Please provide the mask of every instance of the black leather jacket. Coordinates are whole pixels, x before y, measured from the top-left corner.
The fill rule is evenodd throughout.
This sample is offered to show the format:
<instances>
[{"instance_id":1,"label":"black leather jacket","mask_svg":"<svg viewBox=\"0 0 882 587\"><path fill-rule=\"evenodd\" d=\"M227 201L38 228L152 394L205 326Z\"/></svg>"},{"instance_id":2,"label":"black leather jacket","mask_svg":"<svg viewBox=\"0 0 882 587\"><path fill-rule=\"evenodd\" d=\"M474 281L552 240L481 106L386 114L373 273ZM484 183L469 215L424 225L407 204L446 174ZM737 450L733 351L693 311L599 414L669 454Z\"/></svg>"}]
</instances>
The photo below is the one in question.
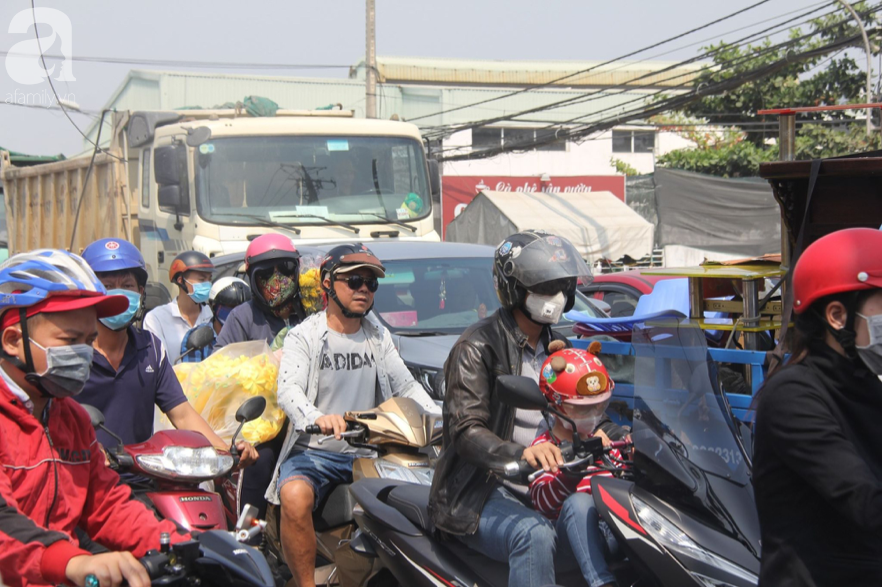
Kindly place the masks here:
<instances>
[{"instance_id":1,"label":"black leather jacket","mask_svg":"<svg viewBox=\"0 0 882 587\"><path fill-rule=\"evenodd\" d=\"M526 337L518 327L511 312L502 309L467 329L454 346L445 365L446 392L444 406L443 451L436 466L428 507L435 527L444 532L456 535L472 534L477 530L480 514L490 493L502 477L505 464L521 457L525 447L510 441L514 426L514 410L500 403L495 392L495 382L498 375L520 374ZM573 345L567 340L546 327L540 342L546 347L554 339L563 340L568 347ZM607 420L606 424L619 428Z\"/></svg>"}]
</instances>

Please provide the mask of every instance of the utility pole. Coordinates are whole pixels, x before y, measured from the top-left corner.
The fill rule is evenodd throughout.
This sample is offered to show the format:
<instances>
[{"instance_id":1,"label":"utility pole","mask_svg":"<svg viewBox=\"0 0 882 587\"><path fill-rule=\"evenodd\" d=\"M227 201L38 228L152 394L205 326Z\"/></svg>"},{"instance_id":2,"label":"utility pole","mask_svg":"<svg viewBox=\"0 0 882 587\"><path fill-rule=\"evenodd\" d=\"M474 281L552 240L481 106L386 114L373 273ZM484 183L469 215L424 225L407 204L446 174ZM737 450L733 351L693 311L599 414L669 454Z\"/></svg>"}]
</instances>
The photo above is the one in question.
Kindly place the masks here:
<instances>
[{"instance_id":1,"label":"utility pole","mask_svg":"<svg viewBox=\"0 0 882 587\"><path fill-rule=\"evenodd\" d=\"M874 101L872 93L872 68L871 63L872 53L871 48L864 25L856 12L847 0L838 0L846 9L851 15L857 24L862 35L866 54L867 67L866 80L866 96L865 101L870 104ZM872 109L868 109L866 116L866 131L868 136L872 135L873 127L871 119Z\"/></svg>"},{"instance_id":2,"label":"utility pole","mask_svg":"<svg viewBox=\"0 0 882 587\"><path fill-rule=\"evenodd\" d=\"M366 93L366 118L377 118L376 97L376 74L377 70L376 63L375 14L375 0L366 0L366 56L365 60L366 74L366 85L365 89Z\"/></svg>"}]
</instances>

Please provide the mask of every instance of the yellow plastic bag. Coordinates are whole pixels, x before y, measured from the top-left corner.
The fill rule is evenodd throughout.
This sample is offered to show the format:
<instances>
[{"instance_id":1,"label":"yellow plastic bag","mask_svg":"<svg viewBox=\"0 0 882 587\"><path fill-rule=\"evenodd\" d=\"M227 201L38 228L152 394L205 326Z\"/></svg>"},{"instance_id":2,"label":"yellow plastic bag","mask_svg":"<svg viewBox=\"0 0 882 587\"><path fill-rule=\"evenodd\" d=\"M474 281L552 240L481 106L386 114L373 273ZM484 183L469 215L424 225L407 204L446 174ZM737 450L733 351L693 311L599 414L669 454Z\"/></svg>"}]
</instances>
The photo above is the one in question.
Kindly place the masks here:
<instances>
[{"instance_id":1,"label":"yellow plastic bag","mask_svg":"<svg viewBox=\"0 0 882 587\"><path fill-rule=\"evenodd\" d=\"M251 341L229 345L217 351L204 361L197 363L182 363L173 368L190 403L216 433L228 443L238 426L234 415L241 404L251 397L259 395L266 399L267 406L261 417L244 425L241 435L248 441L255 444L269 441L279 433L285 418L284 412L278 407L277 394L278 363L265 341Z\"/></svg>"}]
</instances>

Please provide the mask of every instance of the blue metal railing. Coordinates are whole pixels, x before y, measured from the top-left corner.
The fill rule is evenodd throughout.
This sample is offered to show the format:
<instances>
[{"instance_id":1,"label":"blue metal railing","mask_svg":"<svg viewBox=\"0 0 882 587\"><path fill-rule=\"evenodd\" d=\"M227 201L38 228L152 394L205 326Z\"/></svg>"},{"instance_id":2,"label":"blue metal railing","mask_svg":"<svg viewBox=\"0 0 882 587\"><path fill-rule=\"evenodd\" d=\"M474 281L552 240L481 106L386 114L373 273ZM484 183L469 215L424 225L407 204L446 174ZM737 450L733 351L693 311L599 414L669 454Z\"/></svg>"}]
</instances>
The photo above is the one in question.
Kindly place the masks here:
<instances>
[{"instance_id":1,"label":"blue metal railing","mask_svg":"<svg viewBox=\"0 0 882 587\"><path fill-rule=\"evenodd\" d=\"M749 421L749 409L754 396L762 385L765 377L764 367L766 352L729 349L708 348L711 357L715 362L750 366L751 382L751 395L734 393L727 393L727 398L735 416L744 421ZM636 356L632 343L607 341L601 341L601 355L608 355L630 357ZM617 381L613 395L613 401L624 401L630 410L634 408L634 387L633 382ZM591 341L587 339L571 339L575 348L587 349ZM625 417L616 414L612 409L609 414L620 423L630 424Z\"/></svg>"}]
</instances>

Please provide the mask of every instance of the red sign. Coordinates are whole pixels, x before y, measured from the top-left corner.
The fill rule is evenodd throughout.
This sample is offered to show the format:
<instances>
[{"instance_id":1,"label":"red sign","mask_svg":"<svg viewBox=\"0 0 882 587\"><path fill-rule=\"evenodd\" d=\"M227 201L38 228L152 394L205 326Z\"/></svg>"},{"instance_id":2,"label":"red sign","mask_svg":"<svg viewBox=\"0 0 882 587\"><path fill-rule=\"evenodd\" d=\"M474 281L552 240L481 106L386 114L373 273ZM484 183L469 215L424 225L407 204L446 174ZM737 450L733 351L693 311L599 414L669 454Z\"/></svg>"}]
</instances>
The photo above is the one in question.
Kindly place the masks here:
<instances>
[{"instance_id":1,"label":"red sign","mask_svg":"<svg viewBox=\"0 0 882 587\"><path fill-rule=\"evenodd\" d=\"M625 198L625 177L618 175L613 176L568 176L554 177L544 181L538 176L518 177L488 176L444 176L442 180L442 217L443 231L446 232L446 227L479 192L485 190L508 192L535 192L564 193L590 191L609 191L624 202Z\"/></svg>"}]
</instances>

